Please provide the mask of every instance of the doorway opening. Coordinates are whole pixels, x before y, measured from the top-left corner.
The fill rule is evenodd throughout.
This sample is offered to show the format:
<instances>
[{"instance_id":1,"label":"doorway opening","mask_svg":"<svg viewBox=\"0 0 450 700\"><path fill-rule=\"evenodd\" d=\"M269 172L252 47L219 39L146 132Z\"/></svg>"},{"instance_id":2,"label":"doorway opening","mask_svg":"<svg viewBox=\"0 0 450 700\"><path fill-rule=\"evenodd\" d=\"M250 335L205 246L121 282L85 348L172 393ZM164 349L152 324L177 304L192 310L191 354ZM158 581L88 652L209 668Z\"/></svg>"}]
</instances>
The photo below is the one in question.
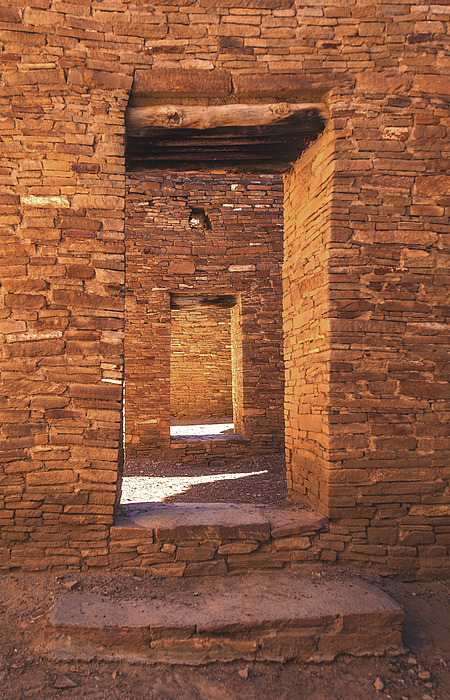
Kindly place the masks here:
<instances>
[{"instance_id":1,"label":"doorway opening","mask_svg":"<svg viewBox=\"0 0 450 700\"><path fill-rule=\"evenodd\" d=\"M127 191L126 258L127 280L125 355L126 432L125 437L125 478L142 461L149 463L154 476L158 470L154 462L177 464L178 474L203 466L211 472L237 462L282 453L284 446L284 380L282 298L283 231L283 174L323 129L324 122L316 105L276 105L256 106L264 123L267 112L270 123L234 124L234 119L253 119L239 105L221 106L218 115L214 110L206 128L193 127L190 123L179 129L152 124L160 109L152 106L130 110L127 128ZM174 307L189 297L209 299L234 295L234 304L224 310L210 305L207 311ZM230 433L213 437L196 429L196 435L175 435L175 429L195 425L211 425L214 419ZM220 347L217 351L201 345L206 336ZM268 470L242 471L242 478ZM218 357L226 351L226 362L218 366ZM232 112L232 125L221 124ZM190 119L190 107L179 110ZM226 437L226 444L216 438Z\"/></svg>"},{"instance_id":2,"label":"doorway opening","mask_svg":"<svg viewBox=\"0 0 450 700\"><path fill-rule=\"evenodd\" d=\"M214 436L216 438L234 434L233 395L236 391L237 376L233 376L233 365L232 360L233 346L238 340L232 336L231 309L236 305L236 295L227 295L213 296L172 293L171 300L170 402L171 419L170 428L170 438Z\"/></svg>"},{"instance_id":3,"label":"doorway opening","mask_svg":"<svg viewBox=\"0 0 450 700\"><path fill-rule=\"evenodd\" d=\"M222 500L215 487L219 485L234 502L238 499L237 487L243 488L245 501L274 498L273 485L286 482L283 461L284 432L283 401L284 382L281 272L283 256L283 183L281 175L203 172L167 173L138 171L127 175L127 267L125 388L126 432L125 486L128 478L164 479L185 477L203 479L215 500ZM211 228L192 226L192 209L206 211ZM194 485L187 490L194 499ZM270 477L272 489L264 482ZM269 455L276 456L271 466Z\"/></svg>"}]
</instances>

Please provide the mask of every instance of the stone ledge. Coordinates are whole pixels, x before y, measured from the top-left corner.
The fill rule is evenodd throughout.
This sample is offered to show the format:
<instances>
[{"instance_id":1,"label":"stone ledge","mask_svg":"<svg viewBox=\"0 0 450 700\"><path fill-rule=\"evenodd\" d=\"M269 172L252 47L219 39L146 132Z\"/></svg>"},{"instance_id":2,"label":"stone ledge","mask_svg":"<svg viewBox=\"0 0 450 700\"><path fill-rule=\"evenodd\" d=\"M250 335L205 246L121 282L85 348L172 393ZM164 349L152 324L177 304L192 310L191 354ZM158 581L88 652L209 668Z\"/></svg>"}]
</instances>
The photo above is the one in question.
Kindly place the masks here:
<instances>
[{"instance_id":1,"label":"stone ledge","mask_svg":"<svg viewBox=\"0 0 450 700\"><path fill-rule=\"evenodd\" d=\"M178 504L143 503L122 505L120 516L111 530L109 564L113 567L150 571L153 575L166 577L181 576L213 576L259 569L296 568L306 562L318 561L320 555L318 543L320 531L327 526L327 521L312 511L299 507L278 508L271 506L257 506L249 504Z\"/></svg>"},{"instance_id":2,"label":"stone ledge","mask_svg":"<svg viewBox=\"0 0 450 700\"><path fill-rule=\"evenodd\" d=\"M236 434L212 434L210 435L201 435L175 436L170 438L170 445L173 449L179 446L184 446L188 443L196 444L197 443L233 443L248 444L249 441Z\"/></svg>"},{"instance_id":3,"label":"stone ledge","mask_svg":"<svg viewBox=\"0 0 450 700\"><path fill-rule=\"evenodd\" d=\"M261 513L260 509L251 505L219 504L194 504L147 504L139 507L127 506L129 517L119 519L117 526L126 523L129 528L131 524L139 528L143 527L153 532L157 541L195 540L216 539L221 540L226 538L237 539L255 539L261 542L266 541L270 538L270 523Z\"/></svg>"},{"instance_id":4,"label":"stone ledge","mask_svg":"<svg viewBox=\"0 0 450 700\"><path fill-rule=\"evenodd\" d=\"M124 660L151 664L160 663L196 665L218 661L232 661L238 659L285 662L289 660L308 661L332 660L337 654L366 655L397 654L405 652L401 635L404 615L400 607L383 592L361 580L335 581L315 583L281 572L226 579L183 581L182 602L174 602L172 595L180 588L173 580L169 593L152 599L111 601L91 594L68 594L58 600L47 622L39 654L55 661L82 660Z\"/></svg>"}]
</instances>

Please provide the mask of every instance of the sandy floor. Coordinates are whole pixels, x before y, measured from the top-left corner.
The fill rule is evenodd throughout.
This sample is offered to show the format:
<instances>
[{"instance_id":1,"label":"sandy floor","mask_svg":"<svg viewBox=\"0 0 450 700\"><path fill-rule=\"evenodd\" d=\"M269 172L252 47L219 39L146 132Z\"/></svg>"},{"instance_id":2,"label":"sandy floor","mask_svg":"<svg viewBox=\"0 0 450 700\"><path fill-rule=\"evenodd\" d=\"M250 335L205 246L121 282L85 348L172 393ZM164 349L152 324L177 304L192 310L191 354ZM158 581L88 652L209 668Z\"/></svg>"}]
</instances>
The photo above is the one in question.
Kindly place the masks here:
<instances>
[{"instance_id":1,"label":"sandy floor","mask_svg":"<svg viewBox=\"0 0 450 700\"><path fill-rule=\"evenodd\" d=\"M171 437L182 436L217 435L225 435L234 434L234 427L233 423L216 423L214 424L177 425L171 426L170 431Z\"/></svg>"},{"instance_id":2,"label":"sandy floor","mask_svg":"<svg viewBox=\"0 0 450 700\"><path fill-rule=\"evenodd\" d=\"M166 589L175 601L182 592L182 586L172 587L170 580L134 576L129 572L112 572L92 571L83 573L47 574L9 574L0 576L0 700L53 700L59 698L82 700L382 700L450 700L450 582L400 583L366 573L367 579L389 593L404 609L406 614L405 641L410 651L406 656L395 658L339 658L331 664L314 665L244 662L216 663L201 667L153 666L132 665L125 662L57 663L41 659L35 652L48 613L57 597L66 594L64 586L77 584L76 590L102 595L110 599L156 596ZM344 569L319 567L301 573L304 577L329 579L348 575ZM71 682L73 687L58 687ZM377 691L374 684L384 689Z\"/></svg>"},{"instance_id":3,"label":"sandy floor","mask_svg":"<svg viewBox=\"0 0 450 700\"><path fill-rule=\"evenodd\" d=\"M283 454L275 454L248 458L221 468L191 466L175 462L144 459L128 460L125 465L122 487L122 503L137 502L214 502L249 503L273 505L280 505L285 502L287 494L285 470L285 460Z\"/></svg>"}]
</instances>

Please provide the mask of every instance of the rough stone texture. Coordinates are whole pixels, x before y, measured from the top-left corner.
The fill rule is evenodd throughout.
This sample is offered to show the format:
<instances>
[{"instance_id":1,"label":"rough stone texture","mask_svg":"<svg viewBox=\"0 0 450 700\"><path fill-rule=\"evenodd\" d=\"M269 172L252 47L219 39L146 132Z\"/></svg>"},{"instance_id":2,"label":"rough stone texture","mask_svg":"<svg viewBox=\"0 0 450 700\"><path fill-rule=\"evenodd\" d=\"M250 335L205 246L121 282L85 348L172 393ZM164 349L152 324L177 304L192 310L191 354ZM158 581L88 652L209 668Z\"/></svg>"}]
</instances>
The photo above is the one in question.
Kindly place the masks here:
<instances>
[{"instance_id":1,"label":"rough stone texture","mask_svg":"<svg viewBox=\"0 0 450 700\"><path fill-rule=\"evenodd\" d=\"M205 589L197 582L189 588L183 588L184 604L173 603L172 599L112 601L89 594L69 594L58 599L47 622L39 653L54 660L124 659L135 662L197 665L217 661L231 661L237 659L284 662L289 660L308 661L332 660L336 654L370 655L395 654L404 652L401 633L404 615L400 607L383 592L362 581L312 583L281 574L275 576L259 574L244 579L236 577L225 582L217 579Z\"/></svg>"},{"instance_id":2,"label":"rough stone texture","mask_svg":"<svg viewBox=\"0 0 450 700\"><path fill-rule=\"evenodd\" d=\"M233 423L231 345L231 309L216 309L206 307L200 310L171 310L170 396L171 424L196 423Z\"/></svg>"},{"instance_id":3,"label":"rough stone texture","mask_svg":"<svg viewBox=\"0 0 450 700\"><path fill-rule=\"evenodd\" d=\"M166 458L187 464L198 465L211 465L216 466L229 464L245 458L250 454L250 445L248 440L244 440L237 434L218 434L220 435L209 436L205 435L199 436L175 436L170 439L170 446L164 453Z\"/></svg>"},{"instance_id":4,"label":"rough stone texture","mask_svg":"<svg viewBox=\"0 0 450 700\"><path fill-rule=\"evenodd\" d=\"M78 5L44 0L23 4L13 2L1 14L0 228L0 373L0 507L2 568L34 569L106 565L121 454L121 398L124 328L125 111L139 70L158 78L158 95L177 89L180 102L289 99L326 101L330 114L324 134L296 163L285 181L286 249L284 307L286 350L286 443L292 496L305 496L330 518L335 548L327 548L326 560L367 563L421 579L450 573L450 521L448 415L449 283L448 82L445 40L450 19L450 5L418 2L291 3L287 0L234 0L201 0L177 5L86 2ZM144 298L156 340L147 360L149 395L154 396L165 422L169 413L168 377L150 363L168 353L169 306L162 290ZM253 261L235 260L229 275L254 276ZM149 446L164 448L166 438L150 430ZM174 258L196 266L187 254ZM134 100L169 101L144 95Z\"/></svg>"},{"instance_id":5,"label":"rough stone texture","mask_svg":"<svg viewBox=\"0 0 450 700\"><path fill-rule=\"evenodd\" d=\"M149 569L155 576L211 576L262 569L293 569L322 560L334 560L337 551L345 548L328 530L326 520L310 510L294 506L286 508L263 506L228 504L166 504L128 504L121 507L121 515L110 531L110 546L109 565L141 572Z\"/></svg>"},{"instance_id":6,"label":"rough stone texture","mask_svg":"<svg viewBox=\"0 0 450 700\"><path fill-rule=\"evenodd\" d=\"M201 352L207 352L208 334L198 347L189 337L189 328L184 334L190 349L181 356L193 384L191 392L184 391L180 383L177 342L181 316L196 319L201 312L170 311L170 293L217 295L235 295L236 303L226 316L232 322L227 376L218 380L229 385L232 373L233 407L227 407L227 416L232 411L236 433L246 440L246 454L277 452L284 444L281 280L283 179L277 175L246 176L235 174L219 175L204 173L186 175L135 173L127 177L126 261L127 265L125 396L125 448L127 456L176 456L186 459L169 435L171 418L175 422L177 407L184 396L186 403L194 393L192 418L200 417L204 400L204 415L208 415L208 404L215 398L209 393L216 391L216 380L210 383L207 367L200 380L195 378ZM193 209L203 207L212 229L196 228L188 224ZM220 344L226 345L217 334L209 332ZM201 451L203 442L197 441L194 448ZM219 358L221 375L225 362ZM237 452L231 450L230 460Z\"/></svg>"},{"instance_id":7,"label":"rough stone texture","mask_svg":"<svg viewBox=\"0 0 450 700\"><path fill-rule=\"evenodd\" d=\"M255 539L261 541L269 540L270 534L270 523L261 513L258 507L249 505L219 504L159 504L135 511L131 508L127 509L131 514L129 523L136 527L143 527L154 530L156 540L200 540L229 538L238 539Z\"/></svg>"}]
</instances>

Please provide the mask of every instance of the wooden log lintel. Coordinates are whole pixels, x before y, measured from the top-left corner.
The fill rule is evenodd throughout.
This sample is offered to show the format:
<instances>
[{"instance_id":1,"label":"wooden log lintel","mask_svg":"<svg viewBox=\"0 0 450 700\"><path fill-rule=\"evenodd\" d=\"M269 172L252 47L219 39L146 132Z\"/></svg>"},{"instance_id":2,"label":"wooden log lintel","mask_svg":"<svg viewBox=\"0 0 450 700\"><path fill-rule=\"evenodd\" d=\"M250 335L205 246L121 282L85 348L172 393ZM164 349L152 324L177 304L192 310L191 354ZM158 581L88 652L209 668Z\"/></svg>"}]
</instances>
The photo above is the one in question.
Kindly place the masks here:
<instances>
[{"instance_id":1,"label":"wooden log lintel","mask_svg":"<svg viewBox=\"0 0 450 700\"><path fill-rule=\"evenodd\" d=\"M130 107L127 112L126 119L127 135L132 137L137 136L144 136L153 129L195 129L199 130L223 127L246 127L271 125L289 118L306 118L311 112L325 121L327 116L327 106L322 103L287 103L283 102L268 104L234 104L207 106L164 105L154 105L142 107Z\"/></svg>"}]
</instances>

